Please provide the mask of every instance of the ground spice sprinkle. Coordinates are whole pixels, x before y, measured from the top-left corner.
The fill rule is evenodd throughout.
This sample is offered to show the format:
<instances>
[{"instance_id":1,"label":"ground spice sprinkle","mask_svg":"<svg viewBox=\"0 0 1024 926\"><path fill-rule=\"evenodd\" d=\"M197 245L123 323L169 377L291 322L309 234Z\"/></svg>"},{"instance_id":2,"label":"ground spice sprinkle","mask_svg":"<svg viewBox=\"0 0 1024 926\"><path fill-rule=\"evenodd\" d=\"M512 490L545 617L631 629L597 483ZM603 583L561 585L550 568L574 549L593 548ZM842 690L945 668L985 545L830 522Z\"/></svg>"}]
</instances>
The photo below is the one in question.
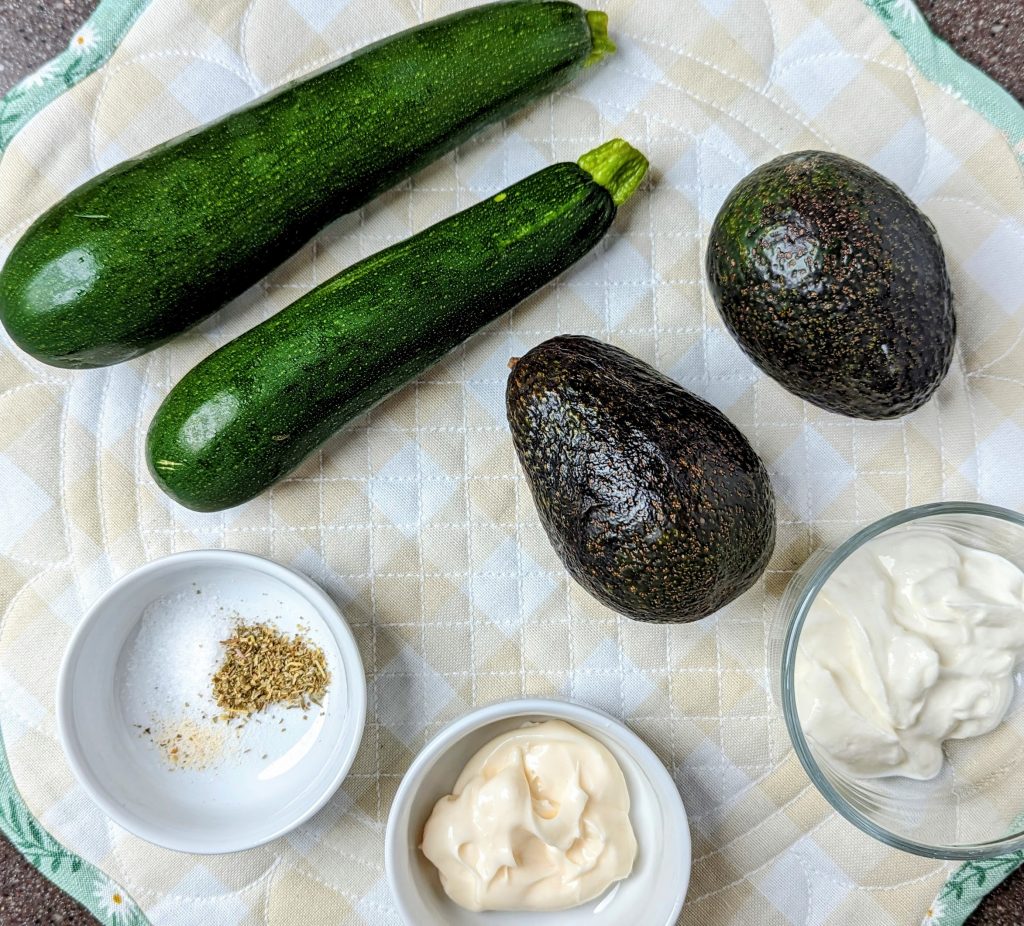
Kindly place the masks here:
<instances>
[{"instance_id":1,"label":"ground spice sprinkle","mask_svg":"<svg viewBox=\"0 0 1024 926\"><path fill-rule=\"evenodd\" d=\"M282 704L308 711L311 703L320 705L330 679L324 652L301 633L290 636L265 623L249 624L237 621L232 633L223 643L225 650L223 659L212 680L213 695L217 704L230 718L257 713L274 704Z\"/></svg>"},{"instance_id":2,"label":"ground spice sprinkle","mask_svg":"<svg viewBox=\"0 0 1024 926\"><path fill-rule=\"evenodd\" d=\"M213 767L222 759L225 742L225 732L188 718L184 718L174 723L146 726L134 725L157 746L171 768L190 769L201 771Z\"/></svg>"}]
</instances>

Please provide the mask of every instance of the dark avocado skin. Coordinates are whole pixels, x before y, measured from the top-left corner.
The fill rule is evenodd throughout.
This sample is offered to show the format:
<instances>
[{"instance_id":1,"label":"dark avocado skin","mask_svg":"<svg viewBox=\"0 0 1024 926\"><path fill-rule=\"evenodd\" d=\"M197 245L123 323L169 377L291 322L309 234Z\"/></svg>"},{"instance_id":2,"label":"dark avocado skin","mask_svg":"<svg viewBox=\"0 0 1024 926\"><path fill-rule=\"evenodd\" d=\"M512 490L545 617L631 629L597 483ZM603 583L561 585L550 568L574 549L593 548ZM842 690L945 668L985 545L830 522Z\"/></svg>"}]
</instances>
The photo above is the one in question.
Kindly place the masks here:
<instances>
[{"instance_id":1,"label":"dark avocado skin","mask_svg":"<svg viewBox=\"0 0 1024 926\"><path fill-rule=\"evenodd\" d=\"M327 223L358 208L475 133L578 74L594 48L586 13L573 3L517 0L465 10L388 38L319 73L297 81L193 133L172 140L95 177L43 214L19 239L0 274L0 318L15 343L38 360L60 367L87 368L123 362L154 348L211 314L282 262Z\"/></svg>"},{"instance_id":2,"label":"dark avocado skin","mask_svg":"<svg viewBox=\"0 0 1024 926\"><path fill-rule=\"evenodd\" d=\"M950 367L957 332L944 254L933 225L899 188L869 168L847 157L809 150L780 156L751 173L730 192L712 227L706 255L706 269L711 291L729 331L758 366L795 394L829 411L865 419L897 418L921 407L935 391Z\"/></svg>"},{"instance_id":3,"label":"dark avocado skin","mask_svg":"<svg viewBox=\"0 0 1024 926\"><path fill-rule=\"evenodd\" d=\"M161 489L182 505L198 511L217 511L246 502L287 474L340 427L437 361L474 331L493 320L583 256L600 240L615 218L616 206L609 191L576 164L562 163L543 169L496 195L354 265L309 292L281 312L220 348L192 369L171 391L154 416L147 438L148 467Z\"/></svg>"},{"instance_id":4,"label":"dark avocado skin","mask_svg":"<svg viewBox=\"0 0 1024 926\"><path fill-rule=\"evenodd\" d=\"M516 362L507 384L507 412L513 439L547 535L570 575L598 600L634 620L669 623L693 621L711 614L750 588L765 570L773 550L776 528L774 495L766 469L743 435L720 411L627 352L587 337L563 335L540 344Z\"/></svg>"}]
</instances>

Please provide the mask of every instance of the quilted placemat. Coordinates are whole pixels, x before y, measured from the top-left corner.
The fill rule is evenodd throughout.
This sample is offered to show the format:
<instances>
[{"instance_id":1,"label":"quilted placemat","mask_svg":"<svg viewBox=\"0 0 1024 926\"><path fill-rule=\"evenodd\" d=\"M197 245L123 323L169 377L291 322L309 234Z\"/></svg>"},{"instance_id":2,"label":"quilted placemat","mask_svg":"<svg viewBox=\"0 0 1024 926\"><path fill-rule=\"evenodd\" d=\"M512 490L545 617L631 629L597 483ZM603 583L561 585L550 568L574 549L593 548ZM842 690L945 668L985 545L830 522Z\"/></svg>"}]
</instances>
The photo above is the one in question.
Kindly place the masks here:
<instances>
[{"instance_id":1,"label":"quilted placemat","mask_svg":"<svg viewBox=\"0 0 1024 926\"><path fill-rule=\"evenodd\" d=\"M11 798L4 814L38 864L64 878L108 923L201 924L398 924L381 870L384 821L398 781L416 751L445 723L472 706L525 694L569 697L619 715L657 750L677 780L690 814L695 848L693 880L681 923L904 924L920 918L954 867L886 850L832 813L799 768L770 695L766 625L792 572L814 549L906 505L956 497L1024 508L1018 461L1024 453L1024 178L1015 148L1024 127L997 92L975 112L941 73L941 49L915 63L870 9L854 0L611 0L604 4L620 52L584 79L480 136L355 215L342 219L216 318L153 354L111 369L72 373L35 364L4 341L0 348L0 584L8 601L0 634L0 706L10 770L32 816ZM111 826L75 785L54 737L53 686L61 651L84 608L125 571L164 553L211 545L250 550L296 566L324 585L343 607L360 643L371 693L367 731L356 765L335 799L309 825L267 847L227 857L195 857L158 850ZM273 492L235 511L201 516L171 504L150 481L140 455L146 424L169 386L200 358L342 267L555 160L570 159L615 134L638 144L652 160L651 176L597 252L333 440ZM561 331L587 332L625 347L715 403L746 433L771 469L779 501L779 541L770 569L758 587L711 619L684 627L647 627L618 618L570 584L543 535L512 450L502 407L507 358ZM945 245L957 297L961 336L953 369L932 403L900 422L852 422L804 404L759 375L726 334L704 287L701 258L709 224L728 189L753 167L782 151L811 147L841 151L875 166L906 189L935 222ZM75 38L68 53L17 93L44 95L70 85L30 122L8 96L0 121L8 143L0 165L0 259L38 213L92 174L378 38L468 4L445 0L155 0L145 8L110 0L110 28L128 29L113 55L92 24ZM877 1L891 28L914 34L910 3ZM81 858L107 874L86 882ZM71 74L76 54L95 56Z\"/></svg>"}]
</instances>

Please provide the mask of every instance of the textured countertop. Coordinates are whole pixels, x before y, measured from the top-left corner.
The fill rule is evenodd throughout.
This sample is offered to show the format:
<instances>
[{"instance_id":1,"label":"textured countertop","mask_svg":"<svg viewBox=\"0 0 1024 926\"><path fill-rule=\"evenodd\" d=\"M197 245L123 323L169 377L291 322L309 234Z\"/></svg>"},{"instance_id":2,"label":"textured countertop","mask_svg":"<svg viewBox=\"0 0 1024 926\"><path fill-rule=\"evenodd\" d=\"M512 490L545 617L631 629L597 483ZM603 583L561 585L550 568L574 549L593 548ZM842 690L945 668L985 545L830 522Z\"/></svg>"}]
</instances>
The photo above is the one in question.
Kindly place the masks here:
<instances>
[{"instance_id":1,"label":"textured countertop","mask_svg":"<svg viewBox=\"0 0 1024 926\"><path fill-rule=\"evenodd\" d=\"M964 57L980 66L1009 90L1019 100L1024 101L1024 0L917 0L920 7L937 31ZM0 0L0 95L25 74L63 49L71 35L96 6L96 0ZM96 921L74 901L64 895L37 872L0 836L0 926L95 926ZM1024 922L1024 868L992 893L972 918L969 926L1022 926ZM918 923L918 913L908 911L908 926Z\"/></svg>"}]
</instances>

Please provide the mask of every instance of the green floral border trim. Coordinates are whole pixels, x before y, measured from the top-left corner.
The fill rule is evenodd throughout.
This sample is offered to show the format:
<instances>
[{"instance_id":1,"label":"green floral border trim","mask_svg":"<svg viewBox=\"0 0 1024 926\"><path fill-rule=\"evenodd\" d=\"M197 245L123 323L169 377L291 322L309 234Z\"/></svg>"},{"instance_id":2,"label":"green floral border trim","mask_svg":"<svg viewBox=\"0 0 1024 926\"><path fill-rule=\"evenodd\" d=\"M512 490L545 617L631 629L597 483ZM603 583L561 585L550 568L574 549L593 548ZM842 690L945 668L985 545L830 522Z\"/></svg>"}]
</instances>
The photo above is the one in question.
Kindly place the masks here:
<instances>
[{"instance_id":1,"label":"green floral border trim","mask_svg":"<svg viewBox=\"0 0 1024 926\"><path fill-rule=\"evenodd\" d=\"M0 735L0 830L40 872L86 907L104 926L147 926L147 920L135 902L110 878L57 843L31 814L16 790ZM932 33L912 0L863 0L878 16L927 78L966 102L1002 131L1024 166L1024 108L996 82L964 60ZM10 90L0 101L0 154L24 125L45 106L104 64L151 0L104 0L73 38L67 49ZM922 926L961 926L983 897L1024 861L1024 851L995 859L964 864L951 876L925 915Z\"/></svg>"},{"instance_id":2,"label":"green floral border trim","mask_svg":"<svg viewBox=\"0 0 1024 926\"><path fill-rule=\"evenodd\" d=\"M0 736L0 830L27 860L46 877L90 911L105 926L148 926L148 922L138 906L123 889L106 875L58 843L33 816L24 803L14 784L3 743Z\"/></svg>"},{"instance_id":3,"label":"green floral border trim","mask_svg":"<svg viewBox=\"0 0 1024 926\"><path fill-rule=\"evenodd\" d=\"M962 926L986 896L1024 862L1024 849L1011 854L992 859L967 862L955 871L943 887L924 915L921 926ZM1024 823L1024 818L1020 818L1017 825Z\"/></svg>"},{"instance_id":4,"label":"green floral border trim","mask_svg":"<svg viewBox=\"0 0 1024 926\"><path fill-rule=\"evenodd\" d=\"M66 90L71 88L105 63L117 47L128 30L151 0L103 0L93 14L74 35L64 51L13 87L0 101L0 153L4 150L14 136L36 113Z\"/></svg>"}]
</instances>

